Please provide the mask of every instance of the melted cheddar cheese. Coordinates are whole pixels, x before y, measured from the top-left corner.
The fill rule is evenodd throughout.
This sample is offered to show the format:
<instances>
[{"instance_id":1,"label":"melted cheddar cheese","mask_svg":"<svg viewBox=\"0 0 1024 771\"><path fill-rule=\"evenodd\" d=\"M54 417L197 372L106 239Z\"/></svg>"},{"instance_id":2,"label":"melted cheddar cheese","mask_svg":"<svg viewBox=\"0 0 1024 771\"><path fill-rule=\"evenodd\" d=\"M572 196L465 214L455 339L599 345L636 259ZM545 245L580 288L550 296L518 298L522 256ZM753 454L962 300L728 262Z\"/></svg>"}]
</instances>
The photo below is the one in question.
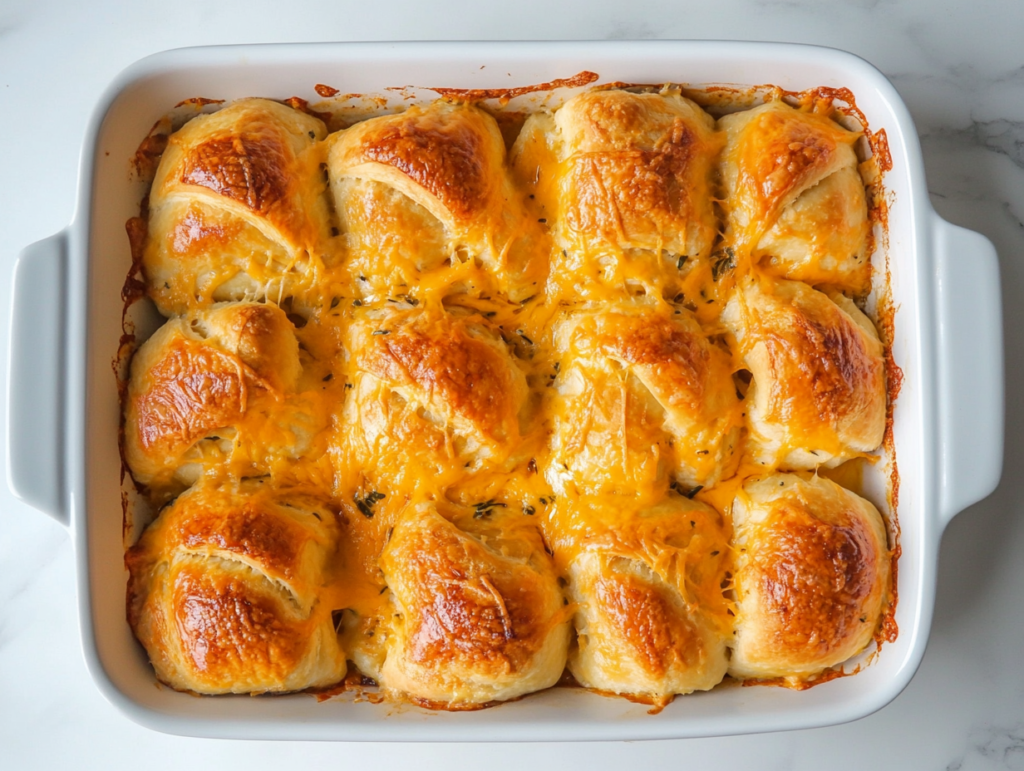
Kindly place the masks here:
<instances>
[{"instance_id":1,"label":"melted cheddar cheese","mask_svg":"<svg viewBox=\"0 0 1024 771\"><path fill-rule=\"evenodd\" d=\"M761 590L745 582L741 597L731 577L759 575L734 554L732 513L754 475L835 465L878 449L886 408L882 343L857 304L867 287L867 209L850 133L821 113L771 103L718 121L668 86L660 91L595 90L528 117L508 151L495 118L475 105L444 101L370 119L329 135L319 119L266 100L244 100L192 121L171 137L153 184L142 264L149 295L170 319L135 354L125 401L124 457L144 494L157 506L173 500L131 551L131 622L163 681L202 693L302 689L344 675L346 658L392 697L448 710L474 708L552 686L566 667L586 687L664 703L676 694L715 687L753 631L737 637L736 614ZM298 588L273 571L273 550L299 557L286 538L265 547L241 534L257 509L272 520L312 494L325 529L311 579ZM205 633L232 645L226 608L240 592L274 629L273 656L246 664L241 642L235 671L188 657ZM857 576L873 600L855 611L870 618L826 658L795 653L774 669L732 667L735 675L812 676L858 652L877 625L888 575L873 560ZM311 635L323 635L323 618L331 618L342 667L309 669ZM827 523L846 516L820 495L808 516ZM277 621L286 588L302 620ZM172 534L194 519L209 526L191 541ZM872 523L874 542L856 541L880 560L887 546ZM768 538L762 552L789 548Z\"/></svg>"}]
</instances>

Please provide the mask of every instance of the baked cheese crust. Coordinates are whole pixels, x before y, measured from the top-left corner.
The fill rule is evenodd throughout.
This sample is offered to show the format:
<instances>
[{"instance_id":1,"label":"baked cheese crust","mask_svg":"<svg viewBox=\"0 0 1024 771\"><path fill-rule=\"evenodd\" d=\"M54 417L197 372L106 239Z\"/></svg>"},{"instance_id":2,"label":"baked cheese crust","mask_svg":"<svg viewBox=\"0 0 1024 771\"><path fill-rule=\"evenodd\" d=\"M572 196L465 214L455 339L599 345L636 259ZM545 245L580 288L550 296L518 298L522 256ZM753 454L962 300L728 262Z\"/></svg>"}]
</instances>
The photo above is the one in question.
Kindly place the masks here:
<instances>
[{"instance_id":1,"label":"baked cheese crust","mask_svg":"<svg viewBox=\"0 0 1024 771\"><path fill-rule=\"evenodd\" d=\"M320 118L277 102L248 98L192 120L171 136L153 182L141 263L148 294L168 320L135 353L124 401L123 454L138 487L158 515L129 553L129 619L163 683L199 693L262 693L320 688L341 682L350 663L392 698L444 709L478 708L550 687L567 671L582 686L659 704L734 676L807 682L863 651L879 628L891 589L886 524L872 504L818 472L873 457L882 443L888 406L883 341L862 308L871 282L869 208L856 147L862 135L842 127L819 99L793 107L780 99L715 119L678 88L591 90L527 117L513 140L480 105L443 100L371 118L331 133Z\"/></svg>"}]
</instances>

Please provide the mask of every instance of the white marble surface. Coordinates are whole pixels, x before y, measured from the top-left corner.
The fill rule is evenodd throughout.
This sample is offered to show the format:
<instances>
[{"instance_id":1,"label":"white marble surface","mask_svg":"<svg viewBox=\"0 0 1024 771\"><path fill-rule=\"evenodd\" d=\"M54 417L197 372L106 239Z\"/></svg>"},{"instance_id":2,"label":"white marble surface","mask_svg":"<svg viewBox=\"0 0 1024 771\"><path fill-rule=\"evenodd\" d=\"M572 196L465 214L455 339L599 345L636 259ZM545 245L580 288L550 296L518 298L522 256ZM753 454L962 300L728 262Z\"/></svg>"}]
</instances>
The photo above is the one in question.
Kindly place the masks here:
<instances>
[{"instance_id":1,"label":"white marble surface","mask_svg":"<svg viewBox=\"0 0 1024 771\"><path fill-rule=\"evenodd\" d=\"M73 217L77 159L85 126L97 97L118 71L142 56L171 47L219 43L391 39L670 38L732 38L825 44L859 53L888 73L908 104L923 137L929 187L939 214L994 240L1002 262L1006 333L1008 430L1004 481L995 495L956 518L943 541L935 619L924 664L906 691L882 712L850 725L795 733L677 742L570 745L354 745L257 743L185 739L161 735L132 725L102 698L91 682L80 652L71 544L64 529L0 490L0 768L169 769L316 767L537 768L587 764L588 768L1024 769L1024 501L1021 370L1024 359L1024 308L1018 298L1024 287L1024 4L1019 0L852 0L846 3L809 0L717 0L701 7L668 0L580 0L523 0L502 4L393 0L389 2L212 0L140 1L0 0L0 298L9 298L10 269L20 248L61 228ZM7 307L0 335L0 370L6 369Z\"/></svg>"}]
</instances>

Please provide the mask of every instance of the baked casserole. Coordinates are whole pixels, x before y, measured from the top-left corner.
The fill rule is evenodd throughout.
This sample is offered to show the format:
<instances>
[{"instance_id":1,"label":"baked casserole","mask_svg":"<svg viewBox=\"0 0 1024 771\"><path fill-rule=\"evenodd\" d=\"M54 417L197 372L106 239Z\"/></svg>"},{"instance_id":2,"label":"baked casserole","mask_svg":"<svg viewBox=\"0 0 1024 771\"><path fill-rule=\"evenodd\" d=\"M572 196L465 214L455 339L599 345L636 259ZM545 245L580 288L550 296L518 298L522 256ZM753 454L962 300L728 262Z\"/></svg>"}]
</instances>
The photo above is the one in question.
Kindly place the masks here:
<instances>
[{"instance_id":1,"label":"baked casserole","mask_svg":"<svg viewBox=\"0 0 1024 771\"><path fill-rule=\"evenodd\" d=\"M305 105L249 98L197 116L167 137L142 217L128 224L141 287L167 321L135 351L124 397L123 458L155 518L128 552L128 619L162 683L199 694L290 692L372 680L386 698L441 709L476 709L565 683L656 704L730 680L805 685L826 679L892 629L894 542L891 525L857 488L857 468L877 458L890 411L885 334L868 315L878 175L863 138L825 93L771 94L763 104L714 117L688 91L668 87L587 89L559 106L510 119L454 97L338 127Z\"/></svg>"}]
</instances>

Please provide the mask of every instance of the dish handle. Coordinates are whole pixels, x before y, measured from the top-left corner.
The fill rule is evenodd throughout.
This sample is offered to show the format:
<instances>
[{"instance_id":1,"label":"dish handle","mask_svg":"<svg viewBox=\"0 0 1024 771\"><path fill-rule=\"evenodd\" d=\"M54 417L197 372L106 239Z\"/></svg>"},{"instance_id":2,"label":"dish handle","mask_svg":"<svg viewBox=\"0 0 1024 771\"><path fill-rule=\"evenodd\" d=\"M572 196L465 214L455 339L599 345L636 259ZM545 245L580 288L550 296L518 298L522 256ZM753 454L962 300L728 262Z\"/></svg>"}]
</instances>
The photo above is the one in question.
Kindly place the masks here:
<instances>
[{"instance_id":1,"label":"dish handle","mask_svg":"<svg viewBox=\"0 0 1024 771\"><path fill-rule=\"evenodd\" d=\"M64 525L69 525L69 508L65 497L63 415L65 317L66 313L67 229L23 249L16 263L13 275L7 387L7 474L10 489L20 500L48 514Z\"/></svg>"},{"instance_id":2,"label":"dish handle","mask_svg":"<svg viewBox=\"0 0 1024 771\"><path fill-rule=\"evenodd\" d=\"M939 424L940 517L943 528L960 511L988 496L997 486L1002 473L1004 431L1004 391L1001 299L998 257L993 244L983 235L947 222L935 214L933 228L937 309L937 357Z\"/></svg>"}]
</instances>

